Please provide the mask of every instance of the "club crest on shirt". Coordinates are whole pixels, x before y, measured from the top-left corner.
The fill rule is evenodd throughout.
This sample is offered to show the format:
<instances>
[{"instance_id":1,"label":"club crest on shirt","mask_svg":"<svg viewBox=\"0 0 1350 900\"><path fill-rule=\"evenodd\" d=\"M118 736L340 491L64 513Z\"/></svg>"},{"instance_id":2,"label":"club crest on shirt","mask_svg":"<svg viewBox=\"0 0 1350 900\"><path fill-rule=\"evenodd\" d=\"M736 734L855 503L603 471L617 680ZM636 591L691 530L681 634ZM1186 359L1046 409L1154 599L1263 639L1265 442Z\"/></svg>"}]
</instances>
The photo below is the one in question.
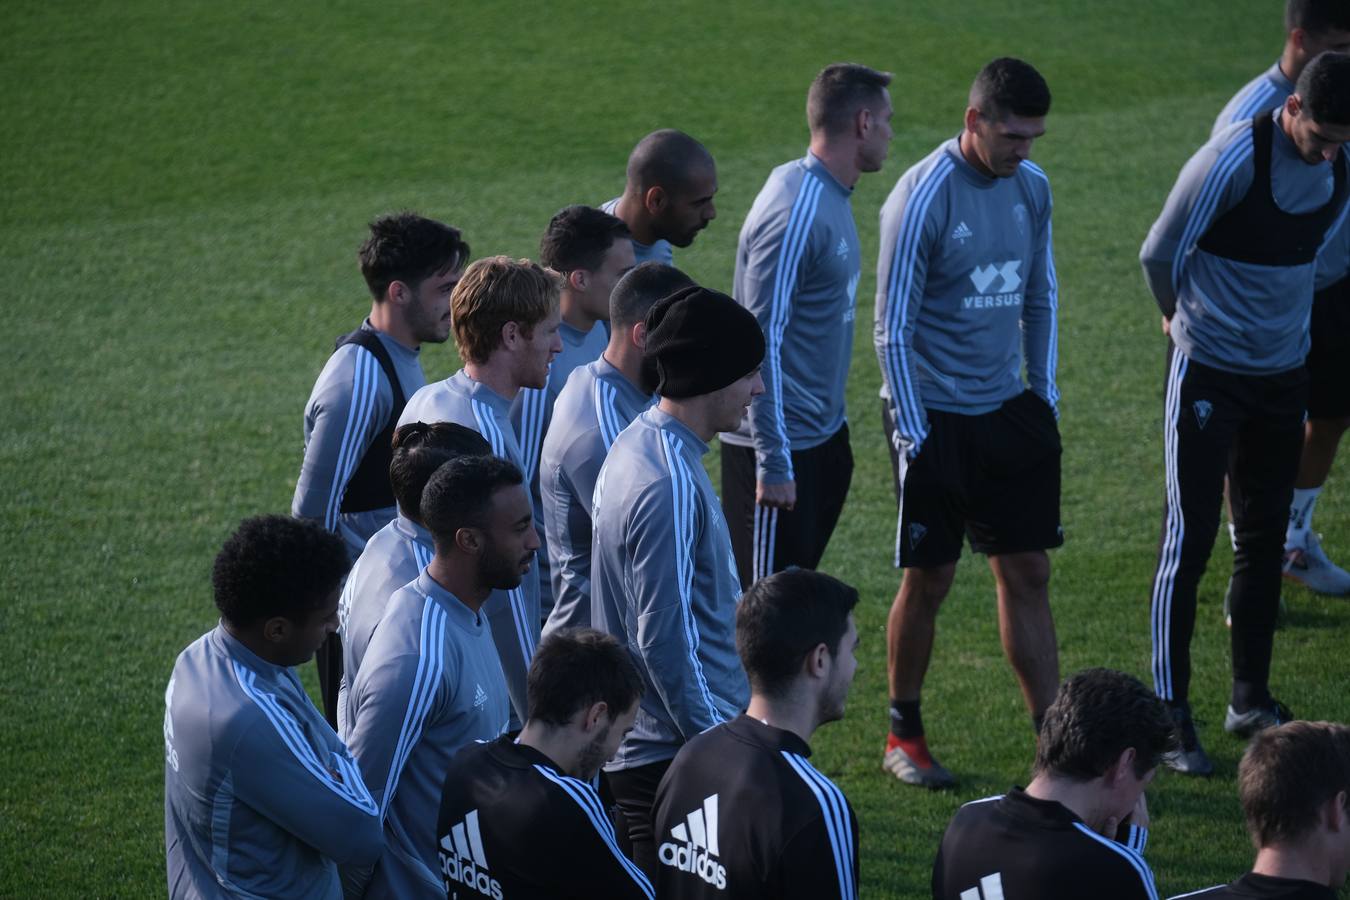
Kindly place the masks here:
<instances>
[{"instance_id":1,"label":"club crest on shirt","mask_svg":"<svg viewBox=\"0 0 1350 900\"><path fill-rule=\"evenodd\" d=\"M1019 203L1014 205L1013 210L1014 219L1019 235L1026 236L1029 223L1029 216L1026 205Z\"/></svg>"}]
</instances>

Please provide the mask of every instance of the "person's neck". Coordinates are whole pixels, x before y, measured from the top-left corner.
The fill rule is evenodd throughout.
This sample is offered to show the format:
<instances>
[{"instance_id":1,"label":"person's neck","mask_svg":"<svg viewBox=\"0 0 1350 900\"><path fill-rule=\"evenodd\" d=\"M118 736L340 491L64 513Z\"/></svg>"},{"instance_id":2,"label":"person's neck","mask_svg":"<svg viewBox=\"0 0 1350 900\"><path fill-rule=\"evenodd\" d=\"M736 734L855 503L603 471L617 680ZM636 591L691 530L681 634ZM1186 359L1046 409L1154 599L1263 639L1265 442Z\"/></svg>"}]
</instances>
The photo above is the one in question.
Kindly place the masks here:
<instances>
[{"instance_id":1,"label":"person's neck","mask_svg":"<svg viewBox=\"0 0 1350 900\"><path fill-rule=\"evenodd\" d=\"M560 302L561 318L564 323L584 334L588 334L599 320L599 317L589 314L586 310L582 297L571 291L564 291L561 295Z\"/></svg>"},{"instance_id":2,"label":"person's neck","mask_svg":"<svg viewBox=\"0 0 1350 900\"><path fill-rule=\"evenodd\" d=\"M477 576L476 561L457 553L446 555L436 552L427 568L427 574L440 586L451 594L474 613L478 613L490 594L492 590L483 586Z\"/></svg>"},{"instance_id":3,"label":"person's neck","mask_svg":"<svg viewBox=\"0 0 1350 900\"><path fill-rule=\"evenodd\" d=\"M470 362L464 363L464 371L470 379L485 386L506 400L512 401L519 392L521 386L512 373L509 358L501 353L493 353L486 363L481 364Z\"/></svg>"},{"instance_id":4,"label":"person's neck","mask_svg":"<svg viewBox=\"0 0 1350 900\"><path fill-rule=\"evenodd\" d=\"M621 373L624 378L640 391L642 391L641 377L642 355L641 349L633 345L626 335L622 334L619 329L615 329L611 336L611 340L602 354L603 359Z\"/></svg>"},{"instance_id":5,"label":"person's neck","mask_svg":"<svg viewBox=\"0 0 1350 900\"><path fill-rule=\"evenodd\" d=\"M222 618L221 623L227 633L257 657L270 664L280 666L288 666L287 662L276 657L269 644L263 637L251 631L241 628Z\"/></svg>"},{"instance_id":6,"label":"person's neck","mask_svg":"<svg viewBox=\"0 0 1350 900\"><path fill-rule=\"evenodd\" d=\"M1042 773L1035 776L1025 790L1027 795L1039 800L1058 802L1079 817L1094 832L1100 833L1107 823L1108 813L1102 807L1100 795L1100 778L1089 781L1077 781L1053 776Z\"/></svg>"},{"instance_id":7,"label":"person's neck","mask_svg":"<svg viewBox=\"0 0 1350 900\"><path fill-rule=\"evenodd\" d=\"M1291 82L1296 82L1302 70L1306 65L1307 61L1291 40L1286 43L1279 62L1279 71Z\"/></svg>"},{"instance_id":8,"label":"person's neck","mask_svg":"<svg viewBox=\"0 0 1350 900\"><path fill-rule=\"evenodd\" d=\"M419 349L420 343L406 322L391 302L373 302L369 316L370 323L376 330L390 337L403 346L413 350Z\"/></svg>"},{"instance_id":9,"label":"person's neck","mask_svg":"<svg viewBox=\"0 0 1350 900\"><path fill-rule=\"evenodd\" d=\"M1334 888L1330 863L1325 853L1315 846L1278 845L1262 848L1258 851L1252 871L1259 875L1312 882Z\"/></svg>"},{"instance_id":10,"label":"person's neck","mask_svg":"<svg viewBox=\"0 0 1350 900\"><path fill-rule=\"evenodd\" d=\"M517 739L520 744L532 748L548 758L567 775L580 778L585 774L577 771L580 758L579 745L566 728L557 728L530 719L525 724Z\"/></svg>"},{"instance_id":11,"label":"person's neck","mask_svg":"<svg viewBox=\"0 0 1350 900\"><path fill-rule=\"evenodd\" d=\"M987 178L995 178L994 173L987 167L974 148L974 137L969 130L962 130L958 140L958 146L964 160L977 172Z\"/></svg>"},{"instance_id":12,"label":"person's neck","mask_svg":"<svg viewBox=\"0 0 1350 900\"><path fill-rule=\"evenodd\" d=\"M815 710L815 704L801 697L771 698L753 691L745 714L772 727L791 732L808 744L820 723Z\"/></svg>"},{"instance_id":13,"label":"person's neck","mask_svg":"<svg viewBox=\"0 0 1350 900\"><path fill-rule=\"evenodd\" d=\"M615 208L615 215L628 226L632 238L641 244L649 246L655 243L660 237L654 232L654 226L642 200L641 196L626 189Z\"/></svg>"},{"instance_id":14,"label":"person's neck","mask_svg":"<svg viewBox=\"0 0 1350 900\"><path fill-rule=\"evenodd\" d=\"M719 431L711 420L711 413L706 404L702 402L703 396L677 399L661 396L659 403L659 409L681 422L703 441L707 444Z\"/></svg>"},{"instance_id":15,"label":"person's neck","mask_svg":"<svg viewBox=\"0 0 1350 900\"><path fill-rule=\"evenodd\" d=\"M810 144L810 152L821 161L833 177L846 188L852 189L860 178L861 170L857 163L857 149L851 141L832 140L824 135L814 135Z\"/></svg>"}]
</instances>

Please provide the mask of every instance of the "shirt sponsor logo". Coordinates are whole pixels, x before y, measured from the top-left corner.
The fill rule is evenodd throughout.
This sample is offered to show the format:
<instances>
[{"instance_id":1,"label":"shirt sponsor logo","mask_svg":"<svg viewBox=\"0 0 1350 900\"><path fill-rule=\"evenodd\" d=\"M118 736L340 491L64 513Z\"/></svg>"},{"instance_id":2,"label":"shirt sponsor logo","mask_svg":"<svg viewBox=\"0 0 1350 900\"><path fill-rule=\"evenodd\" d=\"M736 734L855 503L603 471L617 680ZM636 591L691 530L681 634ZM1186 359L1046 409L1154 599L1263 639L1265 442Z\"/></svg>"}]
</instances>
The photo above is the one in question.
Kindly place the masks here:
<instances>
[{"instance_id":1,"label":"shirt sponsor logo","mask_svg":"<svg viewBox=\"0 0 1350 900\"><path fill-rule=\"evenodd\" d=\"M972 231L964 221L961 221L951 234L951 239L958 241L964 246L965 242L974 236Z\"/></svg>"},{"instance_id":2,"label":"shirt sponsor logo","mask_svg":"<svg viewBox=\"0 0 1350 900\"><path fill-rule=\"evenodd\" d=\"M486 860L479 827L479 812L475 809L467 814L462 822L454 825L449 832L441 837L439 855L447 892L454 896L456 892L455 884L461 884L495 900L502 900L503 894L500 882L490 876Z\"/></svg>"},{"instance_id":3,"label":"shirt sponsor logo","mask_svg":"<svg viewBox=\"0 0 1350 900\"><path fill-rule=\"evenodd\" d=\"M960 900L1004 900L1004 894L1001 879L1001 873L996 872L981 878L979 886L970 888L960 893Z\"/></svg>"},{"instance_id":4,"label":"shirt sponsor logo","mask_svg":"<svg viewBox=\"0 0 1350 900\"><path fill-rule=\"evenodd\" d=\"M675 840L662 843L658 850L658 858L661 864L671 866L680 871L695 874L718 890L726 890L726 869L718 860L719 851L718 838L718 794L713 794L705 799L701 807L688 814L685 821L672 827L669 834Z\"/></svg>"},{"instance_id":5,"label":"shirt sponsor logo","mask_svg":"<svg viewBox=\"0 0 1350 900\"><path fill-rule=\"evenodd\" d=\"M1019 235L1026 236L1029 220L1029 216L1025 204L1018 203L1013 208L1013 213L1014 219Z\"/></svg>"},{"instance_id":6,"label":"shirt sponsor logo","mask_svg":"<svg viewBox=\"0 0 1350 900\"><path fill-rule=\"evenodd\" d=\"M1022 302L1022 294L1019 289L1023 285L1020 273L1021 260L1010 260L975 266L968 275L977 293L963 298L963 307L967 309L981 309L1014 306L1020 306Z\"/></svg>"}]
</instances>

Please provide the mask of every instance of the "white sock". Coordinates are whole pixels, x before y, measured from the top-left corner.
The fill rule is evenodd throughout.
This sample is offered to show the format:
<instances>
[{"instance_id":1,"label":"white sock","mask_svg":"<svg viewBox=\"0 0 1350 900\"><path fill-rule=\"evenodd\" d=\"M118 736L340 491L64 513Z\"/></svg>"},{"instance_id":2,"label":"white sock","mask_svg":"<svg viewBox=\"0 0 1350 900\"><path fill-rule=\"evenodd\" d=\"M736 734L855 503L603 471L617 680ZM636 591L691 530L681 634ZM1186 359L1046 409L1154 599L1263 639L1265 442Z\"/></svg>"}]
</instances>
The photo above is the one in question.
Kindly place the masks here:
<instances>
[{"instance_id":1,"label":"white sock","mask_svg":"<svg viewBox=\"0 0 1350 900\"><path fill-rule=\"evenodd\" d=\"M1314 509L1321 487L1303 489L1294 488L1289 523L1286 535L1286 548L1300 548L1306 546Z\"/></svg>"},{"instance_id":2,"label":"white sock","mask_svg":"<svg viewBox=\"0 0 1350 900\"><path fill-rule=\"evenodd\" d=\"M1236 531L1235 524L1230 520L1228 523L1228 530L1233 551L1236 552L1237 548Z\"/></svg>"}]
</instances>

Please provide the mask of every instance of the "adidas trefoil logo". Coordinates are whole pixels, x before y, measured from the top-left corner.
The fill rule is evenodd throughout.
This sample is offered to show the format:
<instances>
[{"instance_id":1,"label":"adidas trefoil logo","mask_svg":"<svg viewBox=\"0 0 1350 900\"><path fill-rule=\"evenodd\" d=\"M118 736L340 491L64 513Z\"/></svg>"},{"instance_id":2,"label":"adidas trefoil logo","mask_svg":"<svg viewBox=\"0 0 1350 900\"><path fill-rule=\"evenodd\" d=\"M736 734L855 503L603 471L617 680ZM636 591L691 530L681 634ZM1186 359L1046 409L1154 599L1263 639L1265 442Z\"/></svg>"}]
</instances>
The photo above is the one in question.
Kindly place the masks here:
<instances>
[{"instance_id":1,"label":"adidas trefoil logo","mask_svg":"<svg viewBox=\"0 0 1350 900\"><path fill-rule=\"evenodd\" d=\"M480 683L476 685L474 700L474 705L475 709L482 708L489 698Z\"/></svg>"},{"instance_id":2,"label":"adidas trefoil logo","mask_svg":"<svg viewBox=\"0 0 1350 900\"><path fill-rule=\"evenodd\" d=\"M841 238L835 253L841 257L846 257L849 252L849 246L847 240L843 238Z\"/></svg>"},{"instance_id":3,"label":"adidas trefoil logo","mask_svg":"<svg viewBox=\"0 0 1350 900\"><path fill-rule=\"evenodd\" d=\"M726 869L717 859L719 854L718 835L718 794L713 794L704 800L702 806L687 815L685 821L670 828L670 836L675 840L662 843L658 851L658 857L661 864L671 866L681 871L696 874L718 890L726 890Z\"/></svg>"},{"instance_id":4,"label":"adidas trefoil logo","mask_svg":"<svg viewBox=\"0 0 1350 900\"><path fill-rule=\"evenodd\" d=\"M965 241L973 237L973 232L964 221L961 221L951 235L951 239L959 241L964 245Z\"/></svg>"},{"instance_id":5,"label":"adidas trefoil logo","mask_svg":"<svg viewBox=\"0 0 1350 900\"><path fill-rule=\"evenodd\" d=\"M1202 431L1206 426L1212 414L1212 405L1209 401L1203 400L1198 400L1193 403L1193 410L1199 427Z\"/></svg>"},{"instance_id":6,"label":"adidas trefoil logo","mask_svg":"<svg viewBox=\"0 0 1350 900\"><path fill-rule=\"evenodd\" d=\"M960 900L1004 900L1004 895L1000 872L996 872L981 878L979 886L970 888L960 893Z\"/></svg>"},{"instance_id":7,"label":"adidas trefoil logo","mask_svg":"<svg viewBox=\"0 0 1350 900\"><path fill-rule=\"evenodd\" d=\"M453 826L448 834L441 837L439 853L443 876L448 890L453 892L453 884L457 882L495 900L502 900L502 888L499 882L490 876L485 856L479 825L479 812L475 809L467 814L463 821Z\"/></svg>"}]
</instances>

